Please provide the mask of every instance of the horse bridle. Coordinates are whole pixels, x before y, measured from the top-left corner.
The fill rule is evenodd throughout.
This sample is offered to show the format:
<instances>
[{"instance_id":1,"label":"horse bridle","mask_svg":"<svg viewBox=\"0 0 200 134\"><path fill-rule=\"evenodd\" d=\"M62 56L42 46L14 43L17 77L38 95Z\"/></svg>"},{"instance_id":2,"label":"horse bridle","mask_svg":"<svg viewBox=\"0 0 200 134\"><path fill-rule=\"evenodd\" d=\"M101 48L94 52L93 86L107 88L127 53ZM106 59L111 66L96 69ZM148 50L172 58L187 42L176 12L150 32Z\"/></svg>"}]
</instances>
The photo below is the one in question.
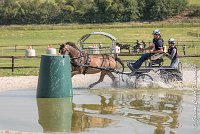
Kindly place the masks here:
<instances>
[{"instance_id":1,"label":"horse bridle","mask_svg":"<svg viewBox=\"0 0 200 134\"><path fill-rule=\"evenodd\" d=\"M72 65L74 65L74 66L80 66L80 64L82 63L82 57L84 57L84 55L82 55L82 52L79 49L75 48L77 50L79 51L79 56L78 57L72 57L72 55L70 54L70 50L65 46L64 54L66 54L66 52L68 52L68 54L70 56L70 60L71 60ZM80 59L80 61L79 62L74 61L75 59ZM72 46L68 45L68 44L64 44L69 46L72 47ZM60 52L60 50L59 51ZM74 47L73 47L74 48Z\"/></svg>"}]
</instances>

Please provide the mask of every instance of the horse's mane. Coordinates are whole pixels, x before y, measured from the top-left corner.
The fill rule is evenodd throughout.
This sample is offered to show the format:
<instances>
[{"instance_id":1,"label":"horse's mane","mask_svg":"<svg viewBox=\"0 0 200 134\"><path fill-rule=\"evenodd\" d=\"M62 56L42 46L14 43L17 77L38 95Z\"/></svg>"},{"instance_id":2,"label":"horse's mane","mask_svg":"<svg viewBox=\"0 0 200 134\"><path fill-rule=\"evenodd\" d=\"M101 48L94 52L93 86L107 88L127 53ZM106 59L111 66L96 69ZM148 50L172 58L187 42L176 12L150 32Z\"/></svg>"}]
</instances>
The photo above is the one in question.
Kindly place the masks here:
<instances>
[{"instance_id":1,"label":"horse's mane","mask_svg":"<svg viewBox=\"0 0 200 134\"><path fill-rule=\"evenodd\" d=\"M66 42L65 44L70 46L76 49L78 49L78 47L74 44L76 43L70 42Z\"/></svg>"}]
</instances>

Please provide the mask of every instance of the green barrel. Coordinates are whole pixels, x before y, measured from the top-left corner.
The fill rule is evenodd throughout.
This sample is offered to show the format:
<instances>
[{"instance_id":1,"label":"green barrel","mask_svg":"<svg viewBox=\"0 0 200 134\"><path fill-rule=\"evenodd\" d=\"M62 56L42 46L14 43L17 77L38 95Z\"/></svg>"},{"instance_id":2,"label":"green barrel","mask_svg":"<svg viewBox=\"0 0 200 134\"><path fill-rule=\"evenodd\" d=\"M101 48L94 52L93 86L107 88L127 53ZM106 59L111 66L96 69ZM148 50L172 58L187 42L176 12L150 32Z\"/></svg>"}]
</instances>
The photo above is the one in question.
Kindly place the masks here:
<instances>
[{"instance_id":1,"label":"green barrel","mask_svg":"<svg viewBox=\"0 0 200 134\"><path fill-rule=\"evenodd\" d=\"M67 97L65 98L37 98L37 103L39 120L38 121L42 128L44 133L52 132L71 132L72 114L73 114L72 103L72 97Z\"/></svg>"},{"instance_id":2,"label":"green barrel","mask_svg":"<svg viewBox=\"0 0 200 134\"><path fill-rule=\"evenodd\" d=\"M42 55L41 58L40 69L38 81L37 92L37 98L60 98L73 96L72 87L71 74L71 70L70 59L68 55L63 56L51 55Z\"/></svg>"}]
</instances>

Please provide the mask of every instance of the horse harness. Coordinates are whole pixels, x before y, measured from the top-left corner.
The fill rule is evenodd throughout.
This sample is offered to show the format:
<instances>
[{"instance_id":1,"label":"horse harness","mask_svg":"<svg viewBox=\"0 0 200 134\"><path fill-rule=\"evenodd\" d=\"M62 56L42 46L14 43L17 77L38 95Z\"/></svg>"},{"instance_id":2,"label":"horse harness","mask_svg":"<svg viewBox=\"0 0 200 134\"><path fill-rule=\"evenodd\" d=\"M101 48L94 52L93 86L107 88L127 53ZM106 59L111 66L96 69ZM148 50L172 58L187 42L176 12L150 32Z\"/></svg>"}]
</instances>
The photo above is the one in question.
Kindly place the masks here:
<instances>
[{"instance_id":1,"label":"horse harness","mask_svg":"<svg viewBox=\"0 0 200 134\"><path fill-rule=\"evenodd\" d=\"M77 49L79 52L79 56L77 57L73 57L73 56L70 52L69 54L71 61L70 59L71 65L74 67L79 69L76 69L80 71L78 72L85 75L87 72L89 67L90 68L104 70L108 71L112 71L114 70L110 70L110 68L90 66L91 62L91 58L90 54L83 52L78 49ZM103 59L104 60L108 58L109 60L109 57L107 57L107 54L105 58L104 55L102 55ZM69 53L69 50L66 46L65 49L64 53L66 53L67 50ZM103 66L103 61L102 64L101 66ZM109 61L109 65L110 67L110 63ZM60 50L59 51L60 53ZM72 70L73 72L73 69Z\"/></svg>"},{"instance_id":2,"label":"horse harness","mask_svg":"<svg viewBox=\"0 0 200 134\"><path fill-rule=\"evenodd\" d=\"M85 61L83 69L81 72L82 73L85 75L86 74L88 70L88 66L90 65L91 61L91 59L90 54L84 53L83 57L84 55L85 59L84 63Z\"/></svg>"},{"instance_id":3,"label":"horse harness","mask_svg":"<svg viewBox=\"0 0 200 134\"><path fill-rule=\"evenodd\" d=\"M71 60L71 64L75 67L79 67L80 69L79 68L80 73L84 74L85 75L87 73L88 67L89 66L91 62L91 58L89 54L82 52L80 52L80 56L78 57L72 57ZM77 62L76 59L79 59ZM86 60L83 60L84 59Z\"/></svg>"},{"instance_id":4,"label":"horse harness","mask_svg":"<svg viewBox=\"0 0 200 134\"><path fill-rule=\"evenodd\" d=\"M91 61L91 57L90 54L83 52L79 50L79 54L80 53L78 57L74 57L70 54L69 54L71 61L70 61L73 67L78 68L77 70L79 70L79 74L80 73L85 75L87 73L88 69L89 68L93 68L100 69L101 68L96 67L91 67L90 65ZM102 55L103 59L104 60L108 58L109 60L109 56L107 55ZM65 54L67 50L68 51L69 51L68 48L65 48ZM105 70L109 70L110 69L105 69L104 67L102 68L101 69ZM101 66L103 66L103 61L102 64ZM110 63L109 61L109 65L110 67ZM105 56L107 57L104 57Z\"/></svg>"},{"instance_id":5,"label":"horse harness","mask_svg":"<svg viewBox=\"0 0 200 134\"><path fill-rule=\"evenodd\" d=\"M108 71L109 69L111 72L110 68L105 68L104 66L103 68L103 63L105 61L103 61L101 66L102 66L102 67L97 67L90 66L91 60L91 55L87 53L83 53L85 52L81 53L79 57L76 57L72 58L71 63L74 67L78 67L80 72L78 73L85 74L83 75L87 74L88 68L90 68L104 70ZM80 60L79 62L72 60L75 59L80 59ZM109 57L104 57L103 55L103 58L104 60L108 58L109 60ZM109 65L110 67L110 63L109 61Z\"/></svg>"}]
</instances>

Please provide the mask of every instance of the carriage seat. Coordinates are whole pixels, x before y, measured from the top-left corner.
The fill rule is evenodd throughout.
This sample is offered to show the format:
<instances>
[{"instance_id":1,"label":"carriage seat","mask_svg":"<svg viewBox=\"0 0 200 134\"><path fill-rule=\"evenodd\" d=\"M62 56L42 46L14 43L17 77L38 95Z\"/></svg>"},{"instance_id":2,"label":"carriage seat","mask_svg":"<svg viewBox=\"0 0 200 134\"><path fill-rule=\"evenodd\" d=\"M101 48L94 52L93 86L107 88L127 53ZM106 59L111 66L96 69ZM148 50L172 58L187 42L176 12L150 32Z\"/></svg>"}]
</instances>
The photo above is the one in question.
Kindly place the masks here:
<instances>
[{"instance_id":1,"label":"carriage seat","mask_svg":"<svg viewBox=\"0 0 200 134\"><path fill-rule=\"evenodd\" d=\"M164 53L157 53L159 54L155 54L150 57L147 61L149 67L161 67L163 64L164 60L163 59ZM146 65L147 67L147 64Z\"/></svg>"}]
</instances>

